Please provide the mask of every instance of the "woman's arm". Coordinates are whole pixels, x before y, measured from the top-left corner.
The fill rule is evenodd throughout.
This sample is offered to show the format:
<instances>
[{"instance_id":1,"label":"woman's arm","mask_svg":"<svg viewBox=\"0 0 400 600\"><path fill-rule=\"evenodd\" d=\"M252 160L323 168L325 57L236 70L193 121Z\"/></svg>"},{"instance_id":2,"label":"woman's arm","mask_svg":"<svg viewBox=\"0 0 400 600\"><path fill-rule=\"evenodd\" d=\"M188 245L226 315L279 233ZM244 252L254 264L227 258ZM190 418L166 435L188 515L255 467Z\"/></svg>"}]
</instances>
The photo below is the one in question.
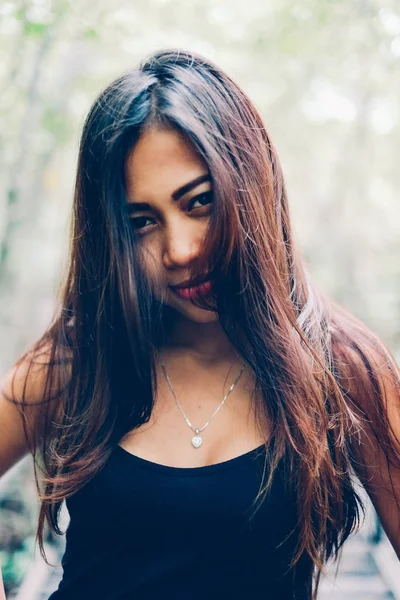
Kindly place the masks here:
<instances>
[{"instance_id":1,"label":"woman's arm","mask_svg":"<svg viewBox=\"0 0 400 600\"><path fill-rule=\"evenodd\" d=\"M5 592L3 582L1 569L1 565L0 568L0 600L6 600Z\"/></svg>"},{"instance_id":2,"label":"woman's arm","mask_svg":"<svg viewBox=\"0 0 400 600\"><path fill-rule=\"evenodd\" d=\"M0 380L0 478L13 466L29 452L29 448L26 438L21 415L17 407L7 397L20 397L25 384L28 391L28 403L31 398L40 397L40 392L43 386L40 373L33 368L30 378L27 377L28 371L28 363L23 363L18 369L14 367ZM28 413L28 420L34 422L40 412L39 406L29 406ZM5 592L0 564L0 600L6 600ZM29 422L27 424L29 431Z\"/></svg>"},{"instance_id":3,"label":"woman's arm","mask_svg":"<svg viewBox=\"0 0 400 600\"><path fill-rule=\"evenodd\" d=\"M27 406L25 410L27 431L32 434L35 425L40 417L40 405L35 405L33 401L39 399L43 389L42 375L38 368L34 366L28 378L28 361L24 361L19 367L14 366L0 381L0 478L13 466L29 452L29 446L26 438L21 410L9 398L20 400L25 386L27 396Z\"/></svg>"},{"instance_id":4,"label":"woman's arm","mask_svg":"<svg viewBox=\"0 0 400 600\"><path fill-rule=\"evenodd\" d=\"M366 422L357 444L358 466L356 470L375 508L387 536L400 560L400 384L397 378L397 374L381 359L379 373L385 394L385 398L382 408L386 416L391 429L392 443L389 447L381 447L374 432L373 422ZM366 413L374 415L374 411L369 411L367 407L363 407ZM388 457L392 457L391 462L388 467ZM362 398L359 403L362 405Z\"/></svg>"},{"instance_id":5,"label":"woman's arm","mask_svg":"<svg viewBox=\"0 0 400 600\"><path fill-rule=\"evenodd\" d=\"M28 440L26 439L25 428L31 441L41 437L44 413L46 405L42 402L48 374L48 365L50 358L50 347L44 347L41 352L34 356L34 362L32 362L32 354L28 354L21 362L15 364L0 380L0 478L13 466L30 451ZM22 417L22 408L9 398L13 399L19 404L23 396L25 400L25 404ZM62 410L61 399L55 408L57 410Z\"/></svg>"},{"instance_id":6,"label":"woman's arm","mask_svg":"<svg viewBox=\"0 0 400 600\"><path fill-rule=\"evenodd\" d=\"M20 460L29 453L30 448L26 438L23 419L19 408L9 398L15 399L20 401L24 391L26 400L25 415L25 423L28 435L33 439L34 433L41 432L42 425L43 405L38 403L42 399L47 375L47 366L49 354L48 350L35 359L35 364L31 364L30 355L18 365L14 365L0 380L0 478ZM0 565L0 600L6 600L1 570Z\"/></svg>"}]
</instances>

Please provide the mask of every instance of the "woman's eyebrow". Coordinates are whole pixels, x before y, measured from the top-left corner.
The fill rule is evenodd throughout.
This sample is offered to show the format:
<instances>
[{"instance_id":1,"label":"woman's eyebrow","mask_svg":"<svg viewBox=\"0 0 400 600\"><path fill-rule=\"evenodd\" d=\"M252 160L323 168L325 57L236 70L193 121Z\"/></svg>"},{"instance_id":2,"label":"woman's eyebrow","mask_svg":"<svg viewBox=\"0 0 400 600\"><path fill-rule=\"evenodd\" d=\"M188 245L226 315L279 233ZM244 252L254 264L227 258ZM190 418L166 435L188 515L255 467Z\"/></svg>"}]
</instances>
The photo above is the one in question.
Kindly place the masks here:
<instances>
[{"instance_id":1,"label":"woman's eyebrow","mask_svg":"<svg viewBox=\"0 0 400 600\"><path fill-rule=\"evenodd\" d=\"M204 174L187 183L180 187L171 194L171 197L176 201L180 199L184 195L202 183L207 181L211 181L209 174ZM141 210L147 210L152 208L148 203L127 202L127 208L128 214Z\"/></svg>"},{"instance_id":2,"label":"woman's eyebrow","mask_svg":"<svg viewBox=\"0 0 400 600\"><path fill-rule=\"evenodd\" d=\"M190 191L202 183L206 181L210 181L210 177L207 173L198 177L182 186L175 191L171 195L174 200L178 200L182 196Z\"/></svg>"}]
</instances>

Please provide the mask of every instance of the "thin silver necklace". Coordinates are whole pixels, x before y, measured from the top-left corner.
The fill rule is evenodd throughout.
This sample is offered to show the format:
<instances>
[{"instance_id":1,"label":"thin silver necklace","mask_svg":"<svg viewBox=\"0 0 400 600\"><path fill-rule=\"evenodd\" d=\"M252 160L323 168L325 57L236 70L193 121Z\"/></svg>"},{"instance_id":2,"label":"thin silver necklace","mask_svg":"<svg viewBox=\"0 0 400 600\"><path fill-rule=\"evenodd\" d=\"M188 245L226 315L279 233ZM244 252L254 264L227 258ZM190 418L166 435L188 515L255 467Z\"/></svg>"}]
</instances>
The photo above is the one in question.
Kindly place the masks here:
<instances>
[{"instance_id":1,"label":"thin silver necklace","mask_svg":"<svg viewBox=\"0 0 400 600\"><path fill-rule=\"evenodd\" d=\"M245 364L243 364L234 382L230 387L227 393L220 404L214 412L210 418L203 427L197 428L193 427L186 415L176 396L176 395L168 375L165 364L162 357L160 352L160 358L163 371L172 394L181 412L190 428L196 433L192 438L191 442L194 448L199 448L203 442L203 438L199 435L210 423L220 409L226 401L228 397L233 390L236 384L239 380L245 368Z\"/></svg>"}]
</instances>

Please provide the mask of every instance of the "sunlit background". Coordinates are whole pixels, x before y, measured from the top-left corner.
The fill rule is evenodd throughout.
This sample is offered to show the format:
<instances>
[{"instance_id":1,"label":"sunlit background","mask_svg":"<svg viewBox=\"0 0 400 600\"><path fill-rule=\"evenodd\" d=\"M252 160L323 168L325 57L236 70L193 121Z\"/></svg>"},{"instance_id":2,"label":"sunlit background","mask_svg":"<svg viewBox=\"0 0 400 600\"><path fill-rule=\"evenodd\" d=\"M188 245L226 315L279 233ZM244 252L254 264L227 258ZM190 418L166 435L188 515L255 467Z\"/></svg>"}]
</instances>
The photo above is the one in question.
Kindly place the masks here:
<instances>
[{"instance_id":1,"label":"sunlit background","mask_svg":"<svg viewBox=\"0 0 400 600\"><path fill-rule=\"evenodd\" d=\"M0 372L4 372L48 325L67 258L68 232L79 138L84 119L93 100L104 86L156 48L176 46L198 51L224 68L245 90L260 111L280 157L286 179L294 230L309 268L321 288L335 297L379 334L395 355L400 358L400 173L398 156L400 144L400 2L377 0L161 0L23 0L11 2L0 0L0 154ZM34 554L37 508L36 492L29 459L24 459L0 480L0 559L8 598L45 599L58 585L57 577L43 570L38 552ZM392 599L400 597L382 564L391 561L385 538L373 521L371 531L355 541L347 562L343 559L343 581L361 573L349 597L344 589L322 596L328 598ZM58 561L61 541L49 537L49 547ZM360 593L360 580L369 581L367 592Z\"/></svg>"}]
</instances>

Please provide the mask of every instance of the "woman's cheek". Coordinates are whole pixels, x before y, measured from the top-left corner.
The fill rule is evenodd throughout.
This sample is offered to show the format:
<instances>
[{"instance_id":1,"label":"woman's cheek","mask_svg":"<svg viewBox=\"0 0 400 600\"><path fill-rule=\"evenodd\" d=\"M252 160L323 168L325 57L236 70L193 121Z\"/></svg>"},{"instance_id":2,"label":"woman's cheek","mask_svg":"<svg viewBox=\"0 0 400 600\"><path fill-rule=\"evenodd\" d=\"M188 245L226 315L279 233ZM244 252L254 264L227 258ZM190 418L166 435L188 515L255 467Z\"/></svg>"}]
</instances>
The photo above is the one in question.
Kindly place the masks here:
<instances>
[{"instance_id":1,"label":"woman's cheek","mask_svg":"<svg viewBox=\"0 0 400 600\"><path fill-rule=\"evenodd\" d=\"M144 247L140 256L140 265L143 275L148 281L152 293L159 301L165 301L168 290L168 283L165 279L165 276L162 265L162 261L157 249L151 246Z\"/></svg>"}]
</instances>

